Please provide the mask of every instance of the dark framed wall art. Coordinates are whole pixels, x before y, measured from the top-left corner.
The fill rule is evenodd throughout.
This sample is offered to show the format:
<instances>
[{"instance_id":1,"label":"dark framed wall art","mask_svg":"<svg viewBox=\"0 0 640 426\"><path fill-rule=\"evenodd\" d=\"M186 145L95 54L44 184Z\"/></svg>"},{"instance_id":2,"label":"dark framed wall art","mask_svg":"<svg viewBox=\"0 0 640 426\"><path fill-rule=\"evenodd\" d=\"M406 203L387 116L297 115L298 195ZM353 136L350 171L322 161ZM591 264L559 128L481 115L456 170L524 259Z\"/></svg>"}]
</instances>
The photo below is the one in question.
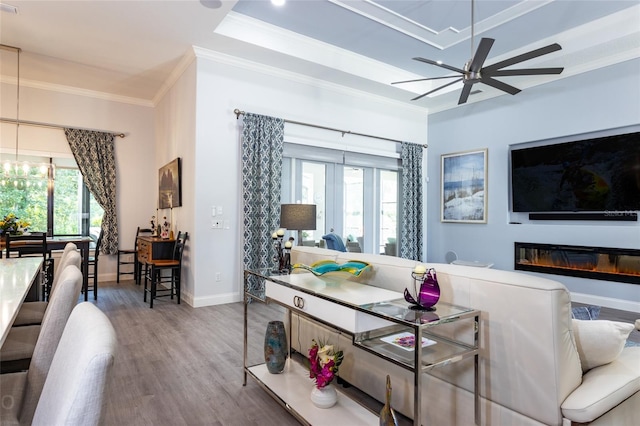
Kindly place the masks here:
<instances>
[{"instance_id":1,"label":"dark framed wall art","mask_svg":"<svg viewBox=\"0 0 640 426\"><path fill-rule=\"evenodd\" d=\"M179 157L178 157L159 169L159 197L158 199L159 209L178 207L182 206L181 193L181 162Z\"/></svg>"}]
</instances>

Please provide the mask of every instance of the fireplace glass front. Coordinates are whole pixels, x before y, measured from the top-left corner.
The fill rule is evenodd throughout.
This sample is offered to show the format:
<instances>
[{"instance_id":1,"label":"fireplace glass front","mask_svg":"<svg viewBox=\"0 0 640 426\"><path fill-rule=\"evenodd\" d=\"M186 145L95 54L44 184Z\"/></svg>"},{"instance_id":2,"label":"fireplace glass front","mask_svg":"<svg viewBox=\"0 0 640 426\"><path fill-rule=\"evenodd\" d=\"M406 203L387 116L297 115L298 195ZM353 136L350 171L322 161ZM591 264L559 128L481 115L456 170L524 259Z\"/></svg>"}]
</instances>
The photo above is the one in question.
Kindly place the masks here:
<instances>
[{"instance_id":1,"label":"fireplace glass front","mask_svg":"<svg viewBox=\"0 0 640 426\"><path fill-rule=\"evenodd\" d=\"M596 247L544 244L515 242L515 269L518 270L579 277L636 284L640 284L640 250Z\"/></svg>"}]
</instances>

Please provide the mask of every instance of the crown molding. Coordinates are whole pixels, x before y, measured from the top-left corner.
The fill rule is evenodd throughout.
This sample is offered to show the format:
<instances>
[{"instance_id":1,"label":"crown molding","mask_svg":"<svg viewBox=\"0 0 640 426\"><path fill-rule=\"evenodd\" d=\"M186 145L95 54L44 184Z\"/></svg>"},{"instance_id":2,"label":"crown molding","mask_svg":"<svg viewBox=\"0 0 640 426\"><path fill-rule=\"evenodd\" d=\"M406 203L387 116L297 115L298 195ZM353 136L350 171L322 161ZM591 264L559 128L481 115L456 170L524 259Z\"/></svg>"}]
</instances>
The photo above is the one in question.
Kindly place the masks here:
<instances>
[{"instance_id":1,"label":"crown molding","mask_svg":"<svg viewBox=\"0 0 640 426\"><path fill-rule=\"evenodd\" d=\"M413 73L332 45L261 21L235 12L230 12L215 30L215 33L238 40L292 57L386 85L391 81L418 79L424 76Z\"/></svg>"},{"instance_id":2,"label":"crown molding","mask_svg":"<svg viewBox=\"0 0 640 426\"><path fill-rule=\"evenodd\" d=\"M397 13L383 6L378 2L370 0L327 0L330 2L345 9L392 29L437 48L443 50L465 41L471 38L471 25L464 28L449 27L439 31L421 24ZM556 0L541 0L533 2L527 1L519 2L483 20L474 23L474 31L477 35L527 14Z\"/></svg>"},{"instance_id":3,"label":"crown molding","mask_svg":"<svg viewBox=\"0 0 640 426\"><path fill-rule=\"evenodd\" d=\"M210 60L215 62L240 68L270 76L319 88L350 96L356 96L360 98L386 104L394 108L400 108L409 112L417 112L426 114L427 110L424 106L416 106L365 91L351 88L345 86L293 72L276 67L266 65L234 56L194 46L195 56L200 59Z\"/></svg>"},{"instance_id":4,"label":"crown molding","mask_svg":"<svg viewBox=\"0 0 640 426\"><path fill-rule=\"evenodd\" d=\"M117 95L110 93L80 88L28 79L20 78L20 88L28 87L34 89L42 90L72 95L128 104L137 106L150 107L154 106L151 101L144 99ZM0 76L0 82L16 86L18 80L14 77Z\"/></svg>"},{"instance_id":5,"label":"crown molding","mask_svg":"<svg viewBox=\"0 0 640 426\"><path fill-rule=\"evenodd\" d=\"M197 47L193 45L182 57L169 76L161 86L152 99L153 106L156 106L173 86L186 70L197 57L196 51Z\"/></svg>"}]
</instances>

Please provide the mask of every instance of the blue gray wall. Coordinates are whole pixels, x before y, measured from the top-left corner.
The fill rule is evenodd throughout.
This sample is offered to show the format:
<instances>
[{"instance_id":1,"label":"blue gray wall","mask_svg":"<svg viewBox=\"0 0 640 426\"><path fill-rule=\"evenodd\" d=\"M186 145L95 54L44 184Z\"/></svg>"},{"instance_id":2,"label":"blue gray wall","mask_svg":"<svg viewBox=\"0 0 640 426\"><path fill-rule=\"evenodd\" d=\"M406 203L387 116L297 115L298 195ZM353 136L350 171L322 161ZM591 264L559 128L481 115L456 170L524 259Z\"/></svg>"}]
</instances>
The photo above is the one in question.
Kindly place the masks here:
<instances>
[{"instance_id":1,"label":"blue gray wall","mask_svg":"<svg viewBox=\"0 0 640 426\"><path fill-rule=\"evenodd\" d=\"M584 245L640 249L640 223L585 222L555 223L538 222L519 225L509 224L508 148L512 144L557 138L640 124L640 60L637 59L524 90L516 96L507 95L429 115L428 125L427 204L427 261L444 262L446 251L455 251L460 259L493 263L495 268L513 270L514 241ZM440 154L472 150L488 147L488 224L440 223ZM640 285L636 285L558 276L544 275L564 283L572 293L574 300L640 312Z\"/></svg>"}]
</instances>

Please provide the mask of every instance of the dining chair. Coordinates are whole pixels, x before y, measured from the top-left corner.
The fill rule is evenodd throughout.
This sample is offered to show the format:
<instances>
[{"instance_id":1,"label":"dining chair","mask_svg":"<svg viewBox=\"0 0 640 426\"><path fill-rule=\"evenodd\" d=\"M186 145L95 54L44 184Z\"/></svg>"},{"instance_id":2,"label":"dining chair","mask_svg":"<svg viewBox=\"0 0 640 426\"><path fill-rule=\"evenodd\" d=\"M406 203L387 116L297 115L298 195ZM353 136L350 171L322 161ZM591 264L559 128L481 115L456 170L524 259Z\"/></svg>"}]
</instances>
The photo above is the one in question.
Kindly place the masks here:
<instances>
[{"instance_id":1,"label":"dining chair","mask_svg":"<svg viewBox=\"0 0 640 426\"><path fill-rule=\"evenodd\" d=\"M53 261L50 250L47 249L46 233L42 232L31 232L33 233L17 235L6 234L5 241L5 245L6 257L9 258L13 255L19 257L26 257L43 256L43 265L42 296L42 300L48 299L53 277Z\"/></svg>"},{"instance_id":2,"label":"dining chair","mask_svg":"<svg viewBox=\"0 0 640 426\"><path fill-rule=\"evenodd\" d=\"M88 271L88 277L89 281L94 280L92 284L87 286L87 292L92 290L94 294L94 300L97 300L98 292L98 262L104 231L101 229L99 236L96 243L93 256L89 256L87 261Z\"/></svg>"},{"instance_id":3,"label":"dining chair","mask_svg":"<svg viewBox=\"0 0 640 426\"><path fill-rule=\"evenodd\" d=\"M82 285L82 274L76 266L71 265L66 267L62 274L56 290L53 294L44 315L41 325L24 326L11 328L4 343L0 349L0 373L5 374L35 368L40 372L47 371L65 325L74 306L77 305Z\"/></svg>"},{"instance_id":4,"label":"dining chair","mask_svg":"<svg viewBox=\"0 0 640 426\"><path fill-rule=\"evenodd\" d=\"M63 264L67 259L71 252L75 252L78 253L78 248L76 244L72 242L68 242L65 246L59 260L58 259L59 267L55 268L54 266L54 276L52 285L55 285L57 279L64 268Z\"/></svg>"},{"instance_id":5,"label":"dining chair","mask_svg":"<svg viewBox=\"0 0 640 426\"><path fill-rule=\"evenodd\" d=\"M188 232L183 233L179 232L172 252L173 254L172 259L165 259L151 260L147 261L148 271L145 275L144 294L143 300L147 302L147 293L149 293L150 301L150 308L153 308L153 302L158 297L164 297L168 296L172 299L176 296L178 305L181 300L181 280L182 262L184 249L188 236ZM170 271L170 276L162 273L167 271ZM150 281L150 285L148 289L148 281Z\"/></svg>"},{"instance_id":6,"label":"dining chair","mask_svg":"<svg viewBox=\"0 0 640 426\"><path fill-rule=\"evenodd\" d=\"M48 301L35 301L33 302L24 302L20 307L13 324L14 327L33 325L37 325L41 324L46 310L49 303ZM69 265L74 265L78 268L81 268L81 254L72 248L77 247L72 243L68 243L65 247L63 254L59 261L55 271L51 291L51 295L54 291L61 276L61 272Z\"/></svg>"},{"instance_id":7,"label":"dining chair","mask_svg":"<svg viewBox=\"0 0 640 426\"><path fill-rule=\"evenodd\" d=\"M137 256L138 248L138 238L142 235L152 235L154 230L138 227L136 233L133 249L119 249L117 255L117 282L119 284L121 275L133 275L135 281L138 285L140 282L140 263ZM133 270L121 270L121 266L133 265Z\"/></svg>"},{"instance_id":8,"label":"dining chair","mask_svg":"<svg viewBox=\"0 0 640 426\"><path fill-rule=\"evenodd\" d=\"M108 318L98 307L87 301L75 306L65 326L56 349L49 363L38 368L34 366L25 372L0 375L0 387L3 404L0 404L0 413L2 424L47 425L63 425L78 426L103 424L106 401L106 390L113 364L117 344L115 331Z\"/></svg>"}]
</instances>

